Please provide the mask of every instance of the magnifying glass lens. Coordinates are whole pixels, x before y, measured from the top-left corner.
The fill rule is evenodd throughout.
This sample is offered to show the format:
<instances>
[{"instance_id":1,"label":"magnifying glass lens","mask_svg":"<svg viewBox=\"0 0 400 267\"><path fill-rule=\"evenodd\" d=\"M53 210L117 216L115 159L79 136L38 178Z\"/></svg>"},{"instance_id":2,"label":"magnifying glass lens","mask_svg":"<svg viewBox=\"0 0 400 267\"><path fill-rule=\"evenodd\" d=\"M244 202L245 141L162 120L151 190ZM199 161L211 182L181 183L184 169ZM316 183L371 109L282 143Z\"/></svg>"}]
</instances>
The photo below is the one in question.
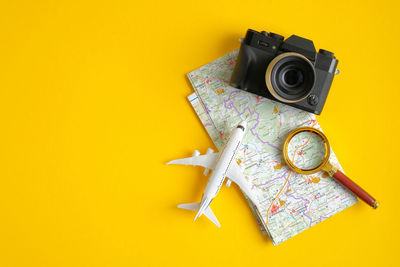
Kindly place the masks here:
<instances>
[{"instance_id":1,"label":"magnifying glass lens","mask_svg":"<svg viewBox=\"0 0 400 267\"><path fill-rule=\"evenodd\" d=\"M292 163L296 167L303 170L311 170L316 168L323 162L325 154L327 153L326 148L324 141L321 136L313 132L307 131L303 131L294 135L291 139L288 144L287 150L288 154L288 158Z\"/></svg>"}]
</instances>

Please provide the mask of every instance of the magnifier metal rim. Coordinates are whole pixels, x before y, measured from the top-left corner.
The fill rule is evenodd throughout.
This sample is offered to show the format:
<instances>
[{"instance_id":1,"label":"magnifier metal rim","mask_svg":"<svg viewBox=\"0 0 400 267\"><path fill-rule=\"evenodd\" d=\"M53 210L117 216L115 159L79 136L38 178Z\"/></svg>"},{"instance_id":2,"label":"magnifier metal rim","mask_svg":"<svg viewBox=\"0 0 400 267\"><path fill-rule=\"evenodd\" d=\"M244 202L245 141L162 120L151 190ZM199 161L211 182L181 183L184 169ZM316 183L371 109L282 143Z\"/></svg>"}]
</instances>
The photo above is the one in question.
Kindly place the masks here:
<instances>
[{"instance_id":1,"label":"magnifier metal rim","mask_svg":"<svg viewBox=\"0 0 400 267\"><path fill-rule=\"evenodd\" d=\"M283 149L283 157L286 164L294 171L301 174L311 174L319 171L322 170L325 165L329 162L330 152L330 146L327 137L319 130L315 128L311 127L301 127L289 133L284 142ZM293 137L300 132L309 132L317 134L324 142L326 152L322 161L318 166L312 169L302 169L295 166L289 158L288 151L288 145Z\"/></svg>"}]
</instances>

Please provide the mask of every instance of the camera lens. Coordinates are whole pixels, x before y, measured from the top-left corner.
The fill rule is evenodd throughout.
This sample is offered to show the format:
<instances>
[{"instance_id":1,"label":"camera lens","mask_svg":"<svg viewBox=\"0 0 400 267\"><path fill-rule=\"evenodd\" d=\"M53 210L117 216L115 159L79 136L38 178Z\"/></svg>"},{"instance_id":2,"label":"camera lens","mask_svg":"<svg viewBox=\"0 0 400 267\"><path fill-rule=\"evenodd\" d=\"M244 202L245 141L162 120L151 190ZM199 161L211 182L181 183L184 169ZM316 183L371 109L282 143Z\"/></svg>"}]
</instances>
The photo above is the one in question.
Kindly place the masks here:
<instances>
[{"instance_id":1,"label":"camera lens","mask_svg":"<svg viewBox=\"0 0 400 267\"><path fill-rule=\"evenodd\" d=\"M266 72L266 84L269 91L275 98L283 102L290 103L301 101L307 97L313 89L315 81L315 71L313 65L307 58L300 54L291 52L289 53L285 53L278 56L271 61Z\"/></svg>"}]
</instances>

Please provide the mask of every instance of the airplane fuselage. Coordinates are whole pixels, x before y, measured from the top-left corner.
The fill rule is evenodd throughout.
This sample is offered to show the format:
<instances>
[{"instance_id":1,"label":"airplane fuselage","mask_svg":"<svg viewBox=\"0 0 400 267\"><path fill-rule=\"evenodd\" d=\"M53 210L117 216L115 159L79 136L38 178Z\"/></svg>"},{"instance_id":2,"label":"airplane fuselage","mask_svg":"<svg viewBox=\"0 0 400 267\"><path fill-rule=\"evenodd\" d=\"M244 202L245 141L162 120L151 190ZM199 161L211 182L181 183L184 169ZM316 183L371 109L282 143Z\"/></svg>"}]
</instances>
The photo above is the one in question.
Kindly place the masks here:
<instances>
[{"instance_id":1,"label":"airplane fuselage","mask_svg":"<svg viewBox=\"0 0 400 267\"><path fill-rule=\"evenodd\" d=\"M240 146L245 133L245 129L242 125L238 125L233 131L228 141L223 149L220 153L215 169L211 173L209 180L205 189L203 197L202 196L200 211L205 210L219 191L224 181L227 176L227 172L231 163L235 160L235 156Z\"/></svg>"}]
</instances>

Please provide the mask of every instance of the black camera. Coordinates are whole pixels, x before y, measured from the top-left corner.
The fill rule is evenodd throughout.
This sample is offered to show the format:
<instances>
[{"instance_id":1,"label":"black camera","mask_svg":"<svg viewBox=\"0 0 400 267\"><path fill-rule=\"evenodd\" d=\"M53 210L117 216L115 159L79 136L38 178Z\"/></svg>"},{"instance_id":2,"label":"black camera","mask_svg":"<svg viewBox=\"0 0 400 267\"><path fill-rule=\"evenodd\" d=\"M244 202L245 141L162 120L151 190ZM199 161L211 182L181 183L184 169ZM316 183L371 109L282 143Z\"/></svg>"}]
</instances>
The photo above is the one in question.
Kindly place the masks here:
<instances>
[{"instance_id":1,"label":"black camera","mask_svg":"<svg viewBox=\"0 0 400 267\"><path fill-rule=\"evenodd\" d=\"M249 29L245 37L242 41L236 64L231 80L231 86L277 101L278 101L303 110L317 114L320 114L324 105L335 74L338 62L333 53L322 49L317 53L312 41L295 35L291 36L285 40L283 36L274 33L260 32Z\"/></svg>"}]
</instances>

